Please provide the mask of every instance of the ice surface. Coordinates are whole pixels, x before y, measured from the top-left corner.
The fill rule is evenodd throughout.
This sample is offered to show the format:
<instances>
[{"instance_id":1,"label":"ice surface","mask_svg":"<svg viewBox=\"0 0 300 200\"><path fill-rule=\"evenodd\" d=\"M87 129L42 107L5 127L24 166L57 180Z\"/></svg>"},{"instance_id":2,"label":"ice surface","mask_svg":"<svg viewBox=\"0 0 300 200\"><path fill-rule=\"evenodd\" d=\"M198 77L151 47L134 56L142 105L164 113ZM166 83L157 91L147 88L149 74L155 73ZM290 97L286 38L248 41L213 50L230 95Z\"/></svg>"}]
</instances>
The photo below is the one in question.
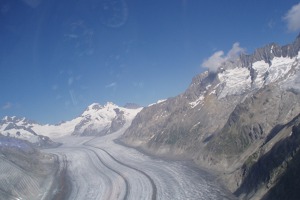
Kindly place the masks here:
<instances>
[{"instance_id":1,"label":"ice surface","mask_svg":"<svg viewBox=\"0 0 300 200\"><path fill-rule=\"evenodd\" d=\"M251 88L251 80L250 71L246 68L240 67L236 67L238 68L228 69L223 72L218 74L218 77L220 81L223 88L218 98L222 98L228 95L239 94L243 93L247 89Z\"/></svg>"},{"instance_id":2,"label":"ice surface","mask_svg":"<svg viewBox=\"0 0 300 200\"><path fill-rule=\"evenodd\" d=\"M293 91L294 92L300 94L300 71L297 72L297 73L290 77L286 80L283 83L282 88Z\"/></svg>"},{"instance_id":3,"label":"ice surface","mask_svg":"<svg viewBox=\"0 0 300 200\"><path fill-rule=\"evenodd\" d=\"M49 149L45 151L61 155L66 155L69 163L69 173L71 177L73 189L69 199L83 199L87 200L104 199L191 199L234 199L234 197L217 183L212 181L210 175L203 171L191 167L183 162L167 161L150 157L135 150L115 143L114 140L124 133L131 123L129 120L122 129L112 134L101 137L76 137L68 136L57 140L65 145L55 149Z\"/></svg>"},{"instance_id":4,"label":"ice surface","mask_svg":"<svg viewBox=\"0 0 300 200\"><path fill-rule=\"evenodd\" d=\"M269 65L270 64L266 63L263 59L262 61L258 61L254 63L253 62L252 68L256 71L257 75L255 80L254 83L254 87L260 88L264 85L265 81L264 79L267 71L268 71Z\"/></svg>"},{"instance_id":5,"label":"ice surface","mask_svg":"<svg viewBox=\"0 0 300 200\"><path fill-rule=\"evenodd\" d=\"M272 61L271 60L271 65L268 69L268 75L266 79L266 84L270 84L270 83L274 82L283 77L288 73L291 68L293 63L295 60L295 58L281 57L274 57Z\"/></svg>"}]
</instances>

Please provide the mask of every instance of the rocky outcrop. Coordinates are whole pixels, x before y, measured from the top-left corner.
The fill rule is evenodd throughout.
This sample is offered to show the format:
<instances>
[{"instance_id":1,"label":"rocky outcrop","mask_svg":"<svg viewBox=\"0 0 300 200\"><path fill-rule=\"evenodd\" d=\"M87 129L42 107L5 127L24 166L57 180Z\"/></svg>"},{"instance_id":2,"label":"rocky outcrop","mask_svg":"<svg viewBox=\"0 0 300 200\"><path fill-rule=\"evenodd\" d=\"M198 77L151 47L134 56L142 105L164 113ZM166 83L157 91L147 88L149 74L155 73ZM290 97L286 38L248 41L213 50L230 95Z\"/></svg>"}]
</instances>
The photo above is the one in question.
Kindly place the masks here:
<instances>
[{"instance_id":1,"label":"rocky outcrop","mask_svg":"<svg viewBox=\"0 0 300 200\"><path fill-rule=\"evenodd\" d=\"M254 53L250 55L243 54L240 56L243 66L250 68L251 68L251 65L257 61L259 61L264 60L266 63L271 64L271 60L275 57L287 57L292 58L297 56L300 49L300 34L299 34L295 41L291 44L290 44L283 46L279 46L278 44L274 43L269 44L262 48L260 48L256 49Z\"/></svg>"}]
</instances>

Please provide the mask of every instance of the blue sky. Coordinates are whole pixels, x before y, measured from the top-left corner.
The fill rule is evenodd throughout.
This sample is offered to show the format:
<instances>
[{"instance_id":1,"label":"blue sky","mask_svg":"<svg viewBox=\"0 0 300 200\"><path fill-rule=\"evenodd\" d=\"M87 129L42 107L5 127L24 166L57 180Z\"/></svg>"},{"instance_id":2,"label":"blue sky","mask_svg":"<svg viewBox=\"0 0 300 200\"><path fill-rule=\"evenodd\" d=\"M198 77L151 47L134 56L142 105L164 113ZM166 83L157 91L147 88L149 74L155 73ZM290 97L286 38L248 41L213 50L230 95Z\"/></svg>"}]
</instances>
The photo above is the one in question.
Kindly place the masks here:
<instances>
[{"instance_id":1,"label":"blue sky","mask_svg":"<svg viewBox=\"0 0 300 200\"><path fill-rule=\"evenodd\" d=\"M43 123L56 123L63 120L69 120L79 115L90 103L97 102L101 104L111 101L121 106L128 102L133 102L143 106L182 93L190 84L192 77L205 70L202 66L203 62L215 52L223 50L225 55L232 47L234 43L239 43L239 47L248 53L252 53L255 48L260 47L271 42L275 42L283 45L292 42L299 33L300 6L299 1L287 0L244 0L153 0L149 1L133 0L1 0L0 5L0 117L13 115L25 117Z\"/></svg>"}]
</instances>

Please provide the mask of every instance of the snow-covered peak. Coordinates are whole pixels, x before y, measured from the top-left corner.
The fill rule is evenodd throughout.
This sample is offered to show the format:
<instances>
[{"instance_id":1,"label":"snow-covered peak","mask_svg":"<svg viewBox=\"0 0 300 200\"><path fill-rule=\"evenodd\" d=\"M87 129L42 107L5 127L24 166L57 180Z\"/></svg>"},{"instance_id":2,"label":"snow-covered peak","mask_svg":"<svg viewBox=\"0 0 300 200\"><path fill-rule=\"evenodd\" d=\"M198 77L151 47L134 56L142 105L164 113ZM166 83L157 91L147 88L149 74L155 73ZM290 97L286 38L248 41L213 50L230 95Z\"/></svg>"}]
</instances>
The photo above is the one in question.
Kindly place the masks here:
<instances>
[{"instance_id":1,"label":"snow-covered peak","mask_svg":"<svg viewBox=\"0 0 300 200\"><path fill-rule=\"evenodd\" d=\"M97 103L94 103L88 106L86 110L82 113L82 116L92 116L96 114L94 113L103 113L109 111L113 111L113 109L118 108L119 108L118 106L111 102L108 102L103 106Z\"/></svg>"},{"instance_id":2,"label":"snow-covered peak","mask_svg":"<svg viewBox=\"0 0 300 200\"><path fill-rule=\"evenodd\" d=\"M120 128L126 123L131 123L131 121L142 108L132 109L120 107L110 101L103 106L97 103L94 103L88 106L86 110L78 117L69 121L66 121L56 125L41 125L25 118L11 117L4 117L0 122L0 133L4 135L8 135L29 140L36 140L38 135L43 135L52 138L60 137L73 134L82 135L96 135L107 134L115 131Z\"/></svg>"},{"instance_id":3,"label":"snow-covered peak","mask_svg":"<svg viewBox=\"0 0 300 200\"><path fill-rule=\"evenodd\" d=\"M100 110L107 109L105 110L118 108L120 107L115 104L111 102L108 102L104 105L103 106L98 103L93 103L87 107L87 108L83 113L82 115L84 116L85 115L91 114L95 112L98 112Z\"/></svg>"},{"instance_id":4,"label":"snow-covered peak","mask_svg":"<svg viewBox=\"0 0 300 200\"><path fill-rule=\"evenodd\" d=\"M115 131L118 127L122 127L125 123L131 121L135 116L141 109L128 109L117 105L111 102L107 102L103 107L98 104L93 104L81 115L81 119L79 123L75 127L73 134L80 135L100 135L109 133Z\"/></svg>"},{"instance_id":5,"label":"snow-covered peak","mask_svg":"<svg viewBox=\"0 0 300 200\"><path fill-rule=\"evenodd\" d=\"M117 105L112 102L107 102L104 107L119 107Z\"/></svg>"},{"instance_id":6,"label":"snow-covered peak","mask_svg":"<svg viewBox=\"0 0 300 200\"><path fill-rule=\"evenodd\" d=\"M111 102L107 102L104 106L104 109L108 111L112 111L117 108L118 109L124 109L124 108L117 105Z\"/></svg>"},{"instance_id":7,"label":"snow-covered peak","mask_svg":"<svg viewBox=\"0 0 300 200\"><path fill-rule=\"evenodd\" d=\"M3 117L1 121L3 122L1 123L6 123L13 122L17 123L18 122L28 123L31 122L24 117L20 118L21 117L11 116L13 117L6 116L4 117Z\"/></svg>"},{"instance_id":8,"label":"snow-covered peak","mask_svg":"<svg viewBox=\"0 0 300 200\"><path fill-rule=\"evenodd\" d=\"M98 103L93 103L87 107L86 111L96 110L94 111L96 111L102 108L102 106Z\"/></svg>"}]
</instances>

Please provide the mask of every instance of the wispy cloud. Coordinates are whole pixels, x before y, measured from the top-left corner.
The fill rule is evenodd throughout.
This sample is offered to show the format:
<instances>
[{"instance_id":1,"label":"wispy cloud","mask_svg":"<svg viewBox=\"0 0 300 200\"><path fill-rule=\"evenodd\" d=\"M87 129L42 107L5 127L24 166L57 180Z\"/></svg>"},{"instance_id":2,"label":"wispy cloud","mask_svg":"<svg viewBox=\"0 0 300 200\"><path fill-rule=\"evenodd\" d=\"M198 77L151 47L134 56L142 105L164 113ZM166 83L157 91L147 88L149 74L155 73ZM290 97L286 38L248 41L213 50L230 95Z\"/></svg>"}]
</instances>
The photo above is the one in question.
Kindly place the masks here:
<instances>
[{"instance_id":1,"label":"wispy cloud","mask_svg":"<svg viewBox=\"0 0 300 200\"><path fill-rule=\"evenodd\" d=\"M269 24L267 24L270 29L274 28L276 24L274 20L272 19L267 23Z\"/></svg>"},{"instance_id":2,"label":"wispy cloud","mask_svg":"<svg viewBox=\"0 0 300 200\"><path fill-rule=\"evenodd\" d=\"M291 32L298 31L300 30L300 3L299 3L295 5L286 13L286 15L282 18L286 21L288 30L289 31Z\"/></svg>"},{"instance_id":3,"label":"wispy cloud","mask_svg":"<svg viewBox=\"0 0 300 200\"><path fill-rule=\"evenodd\" d=\"M211 56L207 59L204 60L202 64L202 67L208 68L210 72L216 72L221 65L223 63L228 60L232 60L238 57L241 53L245 51L245 49L241 47L240 47L238 42L237 42L233 44L232 48L228 51L227 55L225 55L224 51L218 51L216 52Z\"/></svg>"},{"instance_id":4,"label":"wispy cloud","mask_svg":"<svg viewBox=\"0 0 300 200\"><path fill-rule=\"evenodd\" d=\"M76 34L65 34L63 35L67 38L74 39L76 39L80 37Z\"/></svg>"},{"instance_id":5,"label":"wispy cloud","mask_svg":"<svg viewBox=\"0 0 300 200\"><path fill-rule=\"evenodd\" d=\"M5 103L2 107L3 110L7 110L12 108L13 104L10 102L6 102L8 103Z\"/></svg>"},{"instance_id":6,"label":"wispy cloud","mask_svg":"<svg viewBox=\"0 0 300 200\"><path fill-rule=\"evenodd\" d=\"M217 70L223 62L227 61L226 60L224 56L224 52L222 51L218 51L216 52L211 56L207 59L206 58L202 64L202 67L204 67L209 69L209 71L216 72Z\"/></svg>"},{"instance_id":7,"label":"wispy cloud","mask_svg":"<svg viewBox=\"0 0 300 200\"><path fill-rule=\"evenodd\" d=\"M112 88L117 86L117 83L115 82L113 82L105 86L105 88Z\"/></svg>"}]
</instances>

